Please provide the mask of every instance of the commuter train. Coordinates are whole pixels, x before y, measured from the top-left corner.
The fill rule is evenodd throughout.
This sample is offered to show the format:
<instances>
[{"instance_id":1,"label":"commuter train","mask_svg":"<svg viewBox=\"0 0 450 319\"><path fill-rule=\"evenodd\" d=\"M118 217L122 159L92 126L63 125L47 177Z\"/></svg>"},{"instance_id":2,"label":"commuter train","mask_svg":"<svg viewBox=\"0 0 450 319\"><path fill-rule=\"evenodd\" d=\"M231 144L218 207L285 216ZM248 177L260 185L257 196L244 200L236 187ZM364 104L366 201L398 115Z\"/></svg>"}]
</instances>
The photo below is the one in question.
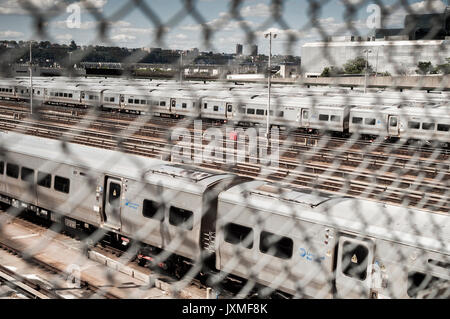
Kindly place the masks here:
<instances>
[{"instance_id":1,"label":"commuter train","mask_svg":"<svg viewBox=\"0 0 450 319\"><path fill-rule=\"evenodd\" d=\"M308 189L270 183L163 161L114 151L73 144L62 145L60 141L11 133L0 133L0 201L13 207L24 209L50 222L60 223L69 229L81 229L89 231L106 231L111 237L124 244L137 240L146 245L139 253L140 260L163 258L160 266L178 269L181 265L194 264L202 258L210 262L211 278L230 276L243 281L252 280L258 285L272 288L293 296L321 298L420 298L429 296L448 298L450 278L450 215L341 196L333 196Z\"/></svg>"},{"instance_id":2,"label":"commuter train","mask_svg":"<svg viewBox=\"0 0 450 319\"><path fill-rule=\"evenodd\" d=\"M309 131L328 131L345 136L355 134L371 138L399 138L436 141L445 146L450 146L450 106L447 97L416 92L409 95L392 92L364 95L356 93L341 94L335 91L329 92L321 90L296 90L292 87L274 89L269 117L271 125L299 128ZM198 83L183 87L178 83L166 81L154 82L145 81L130 82L118 80L107 82L91 79L78 82L67 82L44 80L37 81L33 89L34 97L44 103L87 108L99 108L103 110L138 113L144 113L156 116L190 117L235 123L265 124L267 120L267 90L257 85L247 87L217 84L202 85ZM27 81L0 81L0 99L29 100L29 89Z\"/></svg>"}]
</instances>

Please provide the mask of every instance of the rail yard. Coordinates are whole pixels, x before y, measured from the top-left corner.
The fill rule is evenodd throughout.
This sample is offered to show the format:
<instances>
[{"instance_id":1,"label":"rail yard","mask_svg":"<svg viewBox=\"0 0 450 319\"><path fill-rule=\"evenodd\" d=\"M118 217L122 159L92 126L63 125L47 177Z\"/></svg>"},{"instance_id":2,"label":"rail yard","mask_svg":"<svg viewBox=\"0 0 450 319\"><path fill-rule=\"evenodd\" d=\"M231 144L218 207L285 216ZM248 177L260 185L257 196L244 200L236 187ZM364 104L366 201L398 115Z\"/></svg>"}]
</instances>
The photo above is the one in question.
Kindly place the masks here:
<instances>
[{"instance_id":1,"label":"rail yard","mask_svg":"<svg viewBox=\"0 0 450 319\"><path fill-rule=\"evenodd\" d=\"M15 298L226 298L231 297L256 298L448 298L449 235L450 111L447 92L430 91L397 92L393 90L364 92L349 89L272 86L273 110L266 112L267 86L256 84L156 81L113 78L34 78L33 103L24 79L18 78L0 82L0 132L2 154L0 165L0 201L3 206L0 237L1 252L0 293ZM266 117L270 122L270 132L266 128Z\"/></svg>"}]
</instances>

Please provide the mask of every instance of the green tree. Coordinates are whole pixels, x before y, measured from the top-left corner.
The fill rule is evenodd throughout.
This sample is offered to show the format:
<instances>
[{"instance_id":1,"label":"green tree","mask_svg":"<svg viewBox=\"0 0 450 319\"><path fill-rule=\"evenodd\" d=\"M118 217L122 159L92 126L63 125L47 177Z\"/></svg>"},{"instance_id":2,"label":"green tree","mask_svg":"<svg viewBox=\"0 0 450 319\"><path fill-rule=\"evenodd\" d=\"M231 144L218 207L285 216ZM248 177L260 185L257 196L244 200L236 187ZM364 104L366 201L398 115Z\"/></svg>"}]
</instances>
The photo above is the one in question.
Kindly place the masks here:
<instances>
[{"instance_id":1,"label":"green tree","mask_svg":"<svg viewBox=\"0 0 450 319\"><path fill-rule=\"evenodd\" d=\"M77 50L77 46L74 40L72 40L69 46L70 51L74 51Z\"/></svg>"},{"instance_id":2,"label":"green tree","mask_svg":"<svg viewBox=\"0 0 450 319\"><path fill-rule=\"evenodd\" d=\"M446 63L438 65L436 68L437 72L443 74L450 74L450 58L447 58L446 61Z\"/></svg>"},{"instance_id":3,"label":"green tree","mask_svg":"<svg viewBox=\"0 0 450 319\"><path fill-rule=\"evenodd\" d=\"M343 70L337 67L333 66L329 67L325 67L322 72L320 76L323 77L334 77L344 73Z\"/></svg>"},{"instance_id":4,"label":"green tree","mask_svg":"<svg viewBox=\"0 0 450 319\"><path fill-rule=\"evenodd\" d=\"M419 61L417 65L418 69L417 68L416 73L424 75L431 73L433 70L434 69L432 64L430 61L426 62L422 61Z\"/></svg>"},{"instance_id":5,"label":"green tree","mask_svg":"<svg viewBox=\"0 0 450 319\"><path fill-rule=\"evenodd\" d=\"M344 70L346 74L362 74L364 71L366 67L366 59L363 57L357 57L357 58L347 61L343 66ZM372 72L372 67L369 63L368 68L369 73Z\"/></svg>"}]
</instances>

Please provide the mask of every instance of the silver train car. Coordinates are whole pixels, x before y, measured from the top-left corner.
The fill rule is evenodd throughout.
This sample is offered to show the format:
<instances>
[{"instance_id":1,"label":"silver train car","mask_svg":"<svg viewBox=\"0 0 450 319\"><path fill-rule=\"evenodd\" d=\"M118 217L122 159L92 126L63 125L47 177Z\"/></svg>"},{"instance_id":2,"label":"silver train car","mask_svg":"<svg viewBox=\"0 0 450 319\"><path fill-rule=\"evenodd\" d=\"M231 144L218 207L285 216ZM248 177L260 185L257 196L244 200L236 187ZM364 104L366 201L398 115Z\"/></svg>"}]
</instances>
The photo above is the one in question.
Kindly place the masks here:
<instances>
[{"instance_id":1,"label":"silver train car","mask_svg":"<svg viewBox=\"0 0 450 319\"><path fill-rule=\"evenodd\" d=\"M209 197L234 179L235 175L196 171L184 166L174 165L158 160L75 144L68 145L66 153L61 153L59 141L12 133L0 133L1 146L8 155L0 160L0 201L17 208L25 208L48 220L62 223L70 228L95 229L101 228L111 232L117 241L138 237L143 243L162 249L191 260L198 259L206 242L200 239L215 231L216 206L210 205ZM210 223L201 223L206 220Z\"/></svg>"},{"instance_id":2,"label":"silver train car","mask_svg":"<svg viewBox=\"0 0 450 319\"><path fill-rule=\"evenodd\" d=\"M236 177L232 175L192 169L186 166L119 152L72 144L66 145L64 153L59 141L12 133L0 133L1 156L0 161L0 201L13 207L26 209L44 219L64 224L67 229L82 229L87 231L104 230L119 243L126 244L132 238L147 245L138 258L150 260L156 256L151 253L162 254L169 268L192 263L205 256L213 257L214 271L244 279L252 278L259 285L268 286L289 294L318 298L369 298L410 298L421 297L438 284L448 285L450 280L450 221L448 215L384 204L366 200L340 197Z\"/></svg>"},{"instance_id":3,"label":"silver train car","mask_svg":"<svg viewBox=\"0 0 450 319\"><path fill-rule=\"evenodd\" d=\"M450 104L436 104L438 105L428 107L420 106L406 106L400 105L388 106L380 108L372 107L356 107L351 110L351 116L349 125L350 129L350 133L372 136L381 136L385 138L399 138L436 141L449 145L450 141Z\"/></svg>"},{"instance_id":4,"label":"silver train car","mask_svg":"<svg viewBox=\"0 0 450 319\"><path fill-rule=\"evenodd\" d=\"M445 283L449 289L450 277L450 220L448 215L406 208L365 200L311 193L311 190L282 187L260 181L253 181L237 185L220 193L218 203L218 217L216 247L216 268L228 274L233 274L242 278L253 278L258 283L301 297L330 298L412 298L437 283Z\"/></svg>"},{"instance_id":5,"label":"silver train car","mask_svg":"<svg viewBox=\"0 0 450 319\"><path fill-rule=\"evenodd\" d=\"M344 135L355 134L372 137L400 138L436 141L445 145L450 145L448 101L445 94L425 95L432 93L414 92L410 93L384 92L364 95L357 93L339 93L343 90L329 92L324 89L315 89L310 92L292 87L274 88L270 113L270 121L271 125L299 128L309 131L328 131ZM184 86L170 81L133 81L126 79L103 80L99 79L80 79L75 82L68 78L60 80L52 80L38 79L33 89L34 93L33 97L44 103L88 108L92 108L158 116L191 117L225 122L257 124L265 124L267 120L267 89L260 85L246 86L196 83ZM29 100L29 83L25 80L0 81L0 98L14 100ZM416 128L418 122L420 127Z\"/></svg>"}]
</instances>

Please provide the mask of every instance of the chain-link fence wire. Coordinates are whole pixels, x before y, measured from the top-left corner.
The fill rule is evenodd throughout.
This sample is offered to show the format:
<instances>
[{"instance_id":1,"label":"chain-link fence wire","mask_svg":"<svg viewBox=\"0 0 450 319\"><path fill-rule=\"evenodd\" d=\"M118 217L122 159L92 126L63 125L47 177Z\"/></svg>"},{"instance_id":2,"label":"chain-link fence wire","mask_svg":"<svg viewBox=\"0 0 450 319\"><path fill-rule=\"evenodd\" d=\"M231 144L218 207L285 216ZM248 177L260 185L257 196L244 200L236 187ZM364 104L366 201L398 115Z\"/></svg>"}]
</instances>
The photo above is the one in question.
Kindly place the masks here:
<instances>
[{"instance_id":1,"label":"chain-link fence wire","mask_svg":"<svg viewBox=\"0 0 450 319\"><path fill-rule=\"evenodd\" d=\"M272 84L269 118L273 125L267 140L265 125L268 92L266 83L248 83L241 85L221 80L210 83L183 80L184 65L193 64L193 58L181 58L171 66L176 71L172 81L140 79L130 77L35 79L34 88L44 92L43 100L35 99L33 115L22 119L22 125L60 123L62 117L50 116L49 108L73 110L73 119L64 118L67 126L54 135L62 144L47 147L59 155L47 159L48 169L20 158L13 144L31 145L27 138L14 135L14 144L3 135L3 198L23 200L25 194L32 194L48 180L48 175L38 175L41 170L50 174L50 198L61 198L55 187L56 172L64 170L69 161L74 169L82 169L88 181L77 190L71 182L65 199L43 208L54 214L90 222L96 230L82 241L86 248L113 233L132 239L126 252L119 258L123 264L133 260L137 254L154 259L146 265L153 268L163 265L170 274L178 279L173 287L179 292L195 278L223 293L230 292L240 298L282 295L321 298L390 297L449 298L448 148L449 116L448 95L419 92L431 77L422 76L413 91L369 90L305 87L301 78L289 86ZM133 10L140 10L155 28L148 43L164 47L168 31L190 16L200 25L205 46L213 52L215 34L234 21L246 36L246 45L251 45L270 28L277 26L286 33L285 54L294 54L304 32L315 30L323 44L302 69L325 61L327 66L339 66L340 60L333 48L332 36L347 31L357 37L363 35L354 25L358 12L373 3L380 8L382 22L401 10L413 15L415 6L403 1L388 5L378 1L341 1L346 9L344 26L339 30L330 30L323 7L330 1L307 1L309 18L299 30L292 29L285 17L285 1L270 1L270 16L255 28L241 13L245 1L230 1L228 12L212 24L199 12L200 1L180 1L180 10L171 17L160 17L149 1L125 1L116 12L108 16L89 1L79 2L97 22L97 37L91 44L103 43L114 46L110 39L113 22L125 18ZM48 22L65 11L71 1L59 1L49 10L42 10L30 1L19 1L35 22L34 39L50 39ZM391 45L383 51L385 63L393 65L397 75L405 72L398 59L406 50L401 45ZM29 257L38 254L66 225L63 219L46 232L45 241L25 252ZM72 65L81 63L93 48L75 50L61 65L69 67L66 75L73 75ZM53 94L71 91L87 109L66 105ZM419 63L425 41L412 41L406 53ZM74 148L73 143L107 148L100 159L91 150ZM139 63L144 53L137 51L120 62L122 66ZM98 197L99 210L83 211L83 203ZM108 177L120 179L119 196L108 185ZM9 79L26 98L27 82ZM435 86L438 91L448 87L446 76L440 76ZM436 59L448 53L448 44L436 47ZM433 39L442 31L434 25L424 39ZM7 57L12 63L28 51L28 47ZM27 180L22 167L34 169L34 179ZM22 211L13 207L6 209L13 217ZM14 164L19 165L18 182L14 180ZM113 103L104 103L108 92L115 98ZM42 136L49 128L36 129L34 133ZM198 174L206 170L218 179ZM11 183L22 186L12 193ZM432 11L432 0L423 4ZM232 70L232 66L225 66L222 73ZM141 156L158 158L152 161Z\"/></svg>"}]
</instances>

